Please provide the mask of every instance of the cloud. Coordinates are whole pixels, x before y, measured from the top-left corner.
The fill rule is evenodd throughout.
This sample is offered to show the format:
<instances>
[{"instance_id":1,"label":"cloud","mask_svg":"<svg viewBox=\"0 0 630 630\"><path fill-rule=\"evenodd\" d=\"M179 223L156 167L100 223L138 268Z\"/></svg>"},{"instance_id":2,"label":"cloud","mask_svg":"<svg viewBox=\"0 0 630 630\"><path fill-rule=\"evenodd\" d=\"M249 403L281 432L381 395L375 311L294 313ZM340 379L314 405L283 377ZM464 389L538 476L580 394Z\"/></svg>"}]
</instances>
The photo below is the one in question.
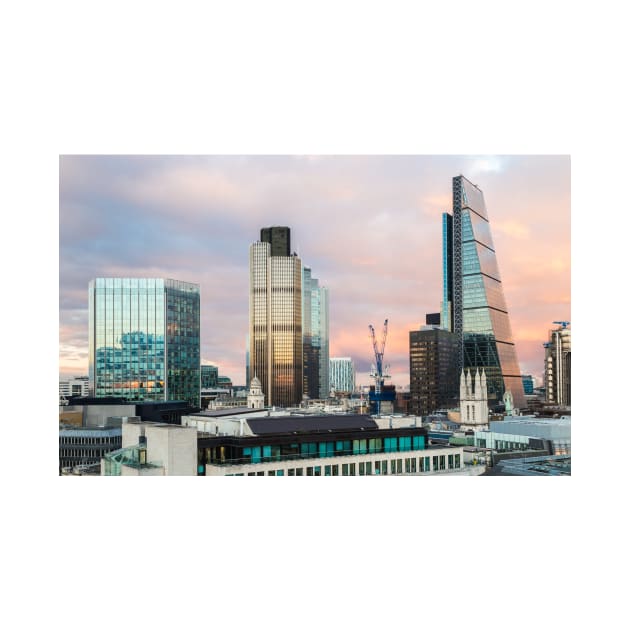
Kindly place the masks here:
<instances>
[{"instance_id":1,"label":"cloud","mask_svg":"<svg viewBox=\"0 0 630 630\"><path fill-rule=\"evenodd\" d=\"M60 330L60 360L77 362L87 354L87 282L97 276L139 276L176 278L200 284L202 299L202 358L221 366L236 384L244 382L245 340L248 328L248 250L265 225L290 225L292 247L330 291L330 351L366 364L372 360L367 324L378 327L387 316L390 320L390 336L386 350L397 383L408 373L408 332L423 323L425 313L439 311L441 296L441 213L451 207L451 177L463 172L483 189L521 363L534 365L542 356L538 350L522 344L537 329L544 339L549 321L566 318L570 291L570 216L568 159L555 157L457 156L178 156L75 156L60 158ZM529 331L520 338L521 326Z\"/></svg>"}]
</instances>

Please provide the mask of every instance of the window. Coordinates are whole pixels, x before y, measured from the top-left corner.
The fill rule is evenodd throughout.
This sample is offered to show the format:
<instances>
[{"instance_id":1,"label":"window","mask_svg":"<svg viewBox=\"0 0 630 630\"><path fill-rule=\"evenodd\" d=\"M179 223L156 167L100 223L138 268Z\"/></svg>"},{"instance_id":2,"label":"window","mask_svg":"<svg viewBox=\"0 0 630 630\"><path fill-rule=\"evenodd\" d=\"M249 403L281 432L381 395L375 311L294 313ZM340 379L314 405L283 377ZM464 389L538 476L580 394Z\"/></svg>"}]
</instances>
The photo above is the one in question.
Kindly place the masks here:
<instances>
[{"instance_id":1,"label":"window","mask_svg":"<svg viewBox=\"0 0 630 630\"><path fill-rule=\"evenodd\" d=\"M338 465L332 465L332 476L338 476L339 474L339 469Z\"/></svg>"},{"instance_id":2,"label":"window","mask_svg":"<svg viewBox=\"0 0 630 630\"><path fill-rule=\"evenodd\" d=\"M412 440L413 446L413 450L423 450L424 448L424 436L418 435L414 436L413 436Z\"/></svg>"},{"instance_id":3,"label":"window","mask_svg":"<svg viewBox=\"0 0 630 630\"><path fill-rule=\"evenodd\" d=\"M350 472L349 471L350 476L355 476L356 474L356 467L355 463L351 463L349 466Z\"/></svg>"},{"instance_id":4,"label":"window","mask_svg":"<svg viewBox=\"0 0 630 630\"><path fill-rule=\"evenodd\" d=\"M321 466L315 466L314 469L314 476L321 476Z\"/></svg>"},{"instance_id":5,"label":"window","mask_svg":"<svg viewBox=\"0 0 630 630\"><path fill-rule=\"evenodd\" d=\"M394 459L390 460L390 466L391 474L394 475L396 474L396 463Z\"/></svg>"},{"instance_id":6,"label":"window","mask_svg":"<svg viewBox=\"0 0 630 630\"><path fill-rule=\"evenodd\" d=\"M450 469L454 467L453 464L453 460L454 456L451 454L452 455L448 455L448 468Z\"/></svg>"},{"instance_id":7,"label":"window","mask_svg":"<svg viewBox=\"0 0 630 630\"><path fill-rule=\"evenodd\" d=\"M274 470L269 470L267 474L269 476L274 476L276 475L276 471Z\"/></svg>"},{"instance_id":8,"label":"window","mask_svg":"<svg viewBox=\"0 0 630 630\"><path fill-rule=\"evenodd\" d=\"M406 451L411 450L411 437L409 436L401 436L399 439L399 451Z\"/></svg>"},{"instance_id":9,"label":"window","mask_svg":"<svg viewBox=\"0 0 630 630\"><path fill-rule=\"evenodd\" d=\"M295 469L293 468L289 468L288 471L288 476L295 476Z\"/></svg>"},{"instance_id":10,"label":"window","mask_svg":"<svg viewBox=\"0 0 630 630\"><path fill-rule=\"evenodd\" d=\"M348 464L342 464L342 476L348 476L349 472L348 471Z\"/></svg>"},{"instance_id":11,"label":"window","mask_svg":"<svg viewBox=\"0 0 630 630\"><path fill-rule=\"evenodd\" d=\"M439 469L438 462L438 456L433 456L433 470L435 471Z\"/></svg>"},{"instance_id":12,"label":"window","mask_svg":"<svg viewBox=\"0 0 630 630\"><path fill-rule=\"evenodd\" d=\"M303 476L303 468L296 468L296 476Z\"/></svg>"},{"instance_id":13,"label":"window","mask_svg":"<svg viewBox=\"0 0 630 630\"><path fill-rule=\"evenodd\" d=\"M416 473L416 459L415 457L411 459L411 473Z\"/></svg>"},{"instance_id":14,"label":"window","mask_svg":"<svg viewBox=\"0 0 630 630\"><path fill-rule=\"evenodd\" d=\"M331 474L331 465L326 465L324 468L324 476L330 476Z\"/></svg>"},{"instance_id":15,"label":"window","mask_svg":"<svg viewBox=\"0 0 630 630\"><path fill-rule=\"evenodd\" d=\"M410 473L411 471L411 459L409 458L405 458L405 473Z\"/></svg>"},{"instance_id":16,"label":"window","mask_svg":"<svg viewBox=\"0 0 630 630\"><path fill-rule=\"evenodd\" d=\"M364 462L360 462L359 465L359 475L361 476L365 475L365 466Z\"/></svg>"},{"instance_id":17,"label":"window","mask_svg":"<svg viewBox=\"0 0 630 630\"><path fill-rule=\"evenodd\" d=\"M402 459L398 459L397 462L397 474L402 474Z\"/></svg>"},{"instance_id":18,"label":"window","mask_svg":"<svg viewBox=\"0 0 630 630\"><path fill-rule=\"evenodd\" d=\"M366 475L371 475L372 473L372 462L366 462Z\"/></svg>"},{"instance_id":19,"label":"window","mask_svg":"<svg viewBox=\"0 0 630 630\"><path fill-rule=\"evenodd\" d=\"M382 460L381 463L381 470L383 475L387 475L387 460Z\"/></svg>"},{"instance_id":20,"label":"window","mask_svg":"<svg viewBox=\"0 0 630 630\"><path fill-rule=\"evenodd\" d=\"M455 463L454 467L456 468L460 468L460 456L461 455L457 454L453 457L455 458Z\"/></svg>"},{"instance_id":21,"label":"window","mask_svg":"<svg viewBox=\"0 0 630 630\"><path fill-rule=\"evenodd\" d=\"M307 476L313 476L313 467L307 467L306 472L307 470Z\"/></svg>"},{"instance_id":22,"label":"window","mask_svg":"<svg viewBox=\"0 0 630 630\"><path fill-rule=\"evenodd\" d=\"M445 470L445 461L446 457L444 455L440 455L442 456L439 456L439 469L441 470Z\"/></svg>"},{"instance_id":23,"label":"window","mask_svg":"<svg viewBox=\"0 0 630 630\"><path fill-rule=\"evenodd\" d=\"M276 472L276 476L284 476L284 470L277 470Z\"/></svg>"}]
</instances>

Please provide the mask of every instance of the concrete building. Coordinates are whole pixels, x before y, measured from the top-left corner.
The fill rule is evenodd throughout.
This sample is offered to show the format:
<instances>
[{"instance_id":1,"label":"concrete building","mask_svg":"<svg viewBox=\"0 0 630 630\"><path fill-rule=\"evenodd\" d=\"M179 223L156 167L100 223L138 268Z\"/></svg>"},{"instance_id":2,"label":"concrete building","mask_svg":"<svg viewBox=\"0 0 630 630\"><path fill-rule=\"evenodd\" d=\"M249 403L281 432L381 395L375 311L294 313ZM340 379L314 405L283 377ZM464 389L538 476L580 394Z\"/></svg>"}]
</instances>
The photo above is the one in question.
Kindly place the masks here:
<instances>
[{"instance_id":1,"label":"concrete building","mask_svg":"<svg viewBox=\"0 0 630 630\"><path fill-rule=\"evenodd\" d=\"M59 390L60 404L66 404L71 397L78 396L82 397L85 396L89 396L89 376L78 376L65 379L59 378Z\"/></svg>"},{"instance_id":2,"label":"concrete building","mask_svg":"<svg viewBox=\"0 0 630 630\"><path fill-rule=\"evenodd\" d=\"M261 240L250 245L249 342L249 378L257 377L261 382L267 405L288 406L299 404L302 400L303 388L302 293L302 267L300 259L294 254L290 254L290 230L286 226L261 229Z\"/></svg>"},{"instance_id":3,"label":"concrete building","mask_svg":"<svg viewBox=\"0 0 630 630\"><path fill-rule=\"evenodd\" d=\"M334 390L335 393L343 393L352 394L356 388L354 361L349 357L331 357L329 361L329 387L330 391Z\"/></svg>"},{"instance_id":4,"label":"concrete building","mask_svg":"<svg viewBox=\"0 0 630 630\"><path fill-rule=\"evenodd\" d=\"M109 397L109 398L73 398L68 405L60 407L60 423L67 424L72 424L86 428L93 427L120 426L124 417L138 417L145 421L162 422L172 424L181 424L182 416L199 410L199 407L190 406L184 401L146 402L127 401L122 398Z\"/></svg>"},{"instance_id":5,"label":"concrete building","mask_svg":"<svg viewBox=\"0 0 630 630\"><path fill-rule=\"evenodd\" d=\"M561 322L559 327L549 332L549 340L545 345L545 357L544 384L546 391L546 403L556 405L570 407L571 403L571 330L568 326L569 322Z\"/></svg>"},{"instance_id":6,"label":"concrete building","mask_svg":"<svg viewBox=\"0 0 630 630\"><path fill-rule=\"evenodd\" d=\"M106 454L122 447L122 431L120 427L70 427L66 426L59 429L59 472L64 474L71 473L77 474L77 469L94 468L98 469L101 459ZM98 470L94 470L95 474L98 474Z\"/></svg>"},{"instance_id":7,"label":"concrete building","mask_svg":"<svg viewBox=\"0 0 630 630\"><path fill-rule=\"evenodd\" d=\"M96 397L115 396L137 401L157 401L184 400L193 406L200 406L200 296L199 285L176 280L156 278L97 278L89 282L89 363L90 395Z\"/></svg>"},{"instance_id":8,"label":"concrete building","mask_svg":"<svg viewBox=\"0 0 630 630\"><path fill-rule=\"evenodd\" d=\"M488 401L491 408L500 405L506 390L511 392L515 407L521 409L526 407L520 369L513 337L483 192L463 176L453 177L453 212L443 214L443 299L440 326L455 333L460 345L457 373L464 369L484 369L487 377Z\"/></svg>"},{"instance_id":9,"label":"concrete building","mask_svg":"<svg viewBox=\"0 0 630 630\"><path fill-rule=\"evenodd\" d=\"M197 431L193 428L134 420L130 420L122 424L122 448L107 454L101 461L101 476L191 476L197 473Z\"/></svg>"}]
</instances>

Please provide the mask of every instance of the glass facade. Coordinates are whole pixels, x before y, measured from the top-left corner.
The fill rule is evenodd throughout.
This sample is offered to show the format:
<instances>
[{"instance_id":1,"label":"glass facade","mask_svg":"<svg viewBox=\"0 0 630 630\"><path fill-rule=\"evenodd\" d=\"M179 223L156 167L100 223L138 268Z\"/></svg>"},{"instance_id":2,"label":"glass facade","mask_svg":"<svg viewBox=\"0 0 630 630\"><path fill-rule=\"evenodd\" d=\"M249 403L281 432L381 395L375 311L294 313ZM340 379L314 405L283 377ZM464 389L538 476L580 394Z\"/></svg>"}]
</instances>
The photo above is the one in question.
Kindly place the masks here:
<instances>
[{"instance_id":1,"label":"glass facade","mask_svg":"<svg viewBox=\"0 0 630 630\"><path fill-rule=\"evenodd\" d=\"M329 388L334 388L336 392L345 392L350 393L354 392L356 388L355 383L355 370L353 360L349 357L332 357L329 361Z\"/></svg>"},{"instance_id":2,"label":"glass facade","mask_svg":"<svg viewBox=\"0 0 630 630\"><path fill-rule=\"evenodd\" d=\"M250 329L249 378L258 377L262 385L266 405L289 406L298 404L302 401L303 381L302 308L302 265L298 256L272 256L270 243L256 242L250 246Z\"/></svg>"},{"instance_id":3,"label":"glass facade","mask_svg":"<svg viewBox=\"0 0 630 630\"><path fill-rule=\"evenodd\" d=\"M437 329L410 331L409 336L410 378L410 392L409 413L417 415L428 415L439 409L457 406L459 381L457 367L457 361L459 345L457 336L449 331Z\"/></svg>"},{"instance_id":4,"label":"glass facade","mask_svg":"<svg viewBox=\"0 0 630 630\"><path fill-rule=\"evenodd\" d=\"M482 191L462 176L453 177L453 215L443 215L443 252L444 300L452 299L452 309L449 314L443 304L442 315L448 317L446 328L453 331L461 341L458 373L462 369L484 368L486 372L489 404L494 405L501 403L504 392L509 389L512 394L515 406L522 408L526 406L519 366L484 199Z\"/></svg>"},{"instance_id":5,"label":"glass facade","mask_svg":"<svg viewBox=\"0 0 630 630\"><path fill-rule=\"evenodd\" d=\"M195 406L199 406L200 382L200 334L199 319L200 297L198 285L173 280L130 278L97 278L89 283L89 373L91 394L97 397L115 396L138 401L184 400Z\"/></svg>"},{"instance_id":6,"label":"glass facade","mask_svg":"<svg viewBox=\"0 0 630 630\"><path fill-rule=\"evenodd\" d=\"M303 353L304 367L303 371L304 387L303 392L313 399L327 398L329 394L329 338L328 315L328 288L319 286L319 280L312 277L310 267L303 267L302 276L303 297L302 301L303 341Z\"/></svg>"}]
</instances>

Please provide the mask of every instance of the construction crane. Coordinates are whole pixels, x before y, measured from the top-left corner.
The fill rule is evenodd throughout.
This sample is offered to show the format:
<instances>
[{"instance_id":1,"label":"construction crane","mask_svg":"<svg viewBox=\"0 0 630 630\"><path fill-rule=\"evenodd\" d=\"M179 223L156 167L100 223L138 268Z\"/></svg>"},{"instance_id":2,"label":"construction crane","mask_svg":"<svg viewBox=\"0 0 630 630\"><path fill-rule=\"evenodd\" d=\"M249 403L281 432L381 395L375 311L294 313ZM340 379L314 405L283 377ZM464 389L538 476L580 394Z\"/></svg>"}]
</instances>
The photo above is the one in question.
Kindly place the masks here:
<instances>
[{"instance_id":1,"label":"construction crane","mask_svg":"<svg viewBox=\"0 0 630 630\"><path fill-rule=\"evenodd\" d=\"M563 329L566 329L567 325L571 324L570 323L569 321L555 321L552 323L556 324L561 325Z\"/></svg>"},{"instance_id":2,"label":"construction crane","mask_svg":"<svg viewBox=\"0 0 630 630\"><path fill-rule=\"evenodd\" d=\"M369 329L375 357L375 364L372 365L372 370L370 374L375 380L375 397L377 416L380 412L381 392L385 378L391 378L387 373L387 366L383 367L383 359L388 327L388 319L385 319L383 327L380 348L377 342L375 332L373 325L369 324Z\"/></svg>"}]
</instances>

